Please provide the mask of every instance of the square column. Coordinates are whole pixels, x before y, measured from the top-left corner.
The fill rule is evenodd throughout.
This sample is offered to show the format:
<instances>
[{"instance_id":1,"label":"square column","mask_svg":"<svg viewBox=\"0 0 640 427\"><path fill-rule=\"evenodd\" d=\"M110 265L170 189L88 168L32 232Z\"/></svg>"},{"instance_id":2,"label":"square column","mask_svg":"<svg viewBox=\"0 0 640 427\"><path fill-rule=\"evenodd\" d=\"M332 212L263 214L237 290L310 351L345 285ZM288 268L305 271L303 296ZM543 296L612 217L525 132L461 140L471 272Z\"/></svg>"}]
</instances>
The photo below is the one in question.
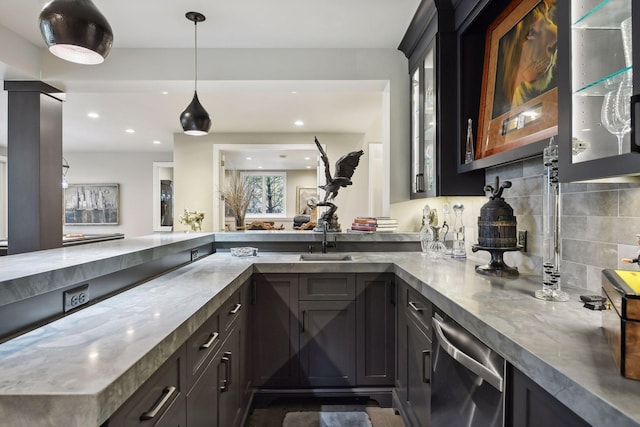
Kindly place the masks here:
<instances>
[{"instance_id":1,"label":"square column","mask_svg":"<svg viewBox=\"0 0 640 427\"><path fill-rule=\"evenodd\" d=\"M8 254L14 254L61 247L63 238L62 157L62 91L39 81L5 81L4 88L8 93Z\"/></svg>"}]
</instances>

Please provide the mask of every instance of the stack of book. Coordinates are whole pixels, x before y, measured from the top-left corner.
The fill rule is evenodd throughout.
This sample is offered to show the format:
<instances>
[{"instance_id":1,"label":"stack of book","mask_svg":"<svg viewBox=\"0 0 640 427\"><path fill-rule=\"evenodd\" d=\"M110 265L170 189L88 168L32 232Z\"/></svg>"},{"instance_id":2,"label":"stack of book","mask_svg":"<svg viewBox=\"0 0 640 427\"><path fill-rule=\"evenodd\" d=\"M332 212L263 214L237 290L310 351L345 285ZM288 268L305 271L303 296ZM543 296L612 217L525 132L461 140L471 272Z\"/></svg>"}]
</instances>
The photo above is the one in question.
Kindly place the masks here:
<instances>
[{"instance_id":1,"label":"stack of book","mask_svg":"<svg viewBox=\"0 0 640 427\"><path fill-rule=\"evenodd\" d=\"M351 227L351 231L362 232L394 232L397 228L397 220L389 217L355 217Z\"/></svg>"}]
</instances>

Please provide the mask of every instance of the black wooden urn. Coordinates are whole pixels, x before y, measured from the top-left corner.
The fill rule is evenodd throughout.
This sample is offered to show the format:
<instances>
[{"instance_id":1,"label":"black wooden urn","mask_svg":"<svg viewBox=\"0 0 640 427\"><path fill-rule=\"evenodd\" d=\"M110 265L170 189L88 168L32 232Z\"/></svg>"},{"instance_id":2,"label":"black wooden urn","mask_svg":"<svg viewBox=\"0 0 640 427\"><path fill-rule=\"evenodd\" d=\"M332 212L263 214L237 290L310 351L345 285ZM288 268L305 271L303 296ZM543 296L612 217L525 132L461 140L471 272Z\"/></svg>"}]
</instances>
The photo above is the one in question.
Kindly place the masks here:
<instances>
[{"instance_id":1,"label":"black wooden urn","mask_svg":"<svg viewBox=\"0 0 640 427\"><path fill-rule=\"evenodd\" d=\"M503 252L521 250L517 243L517 221L512 208L502 197L503 190L512 186L511 181L504 181L500 186L499 177L496 177L495 187L488 185L483 190L491 192L490 200L481 208L478 220L478 244L472 246L472 251L485 250L489 252L492 258L489 264L476 266L475 270L480 274L503 277L518 277L518 269L507 266L503 261Z\"/></svg>"}]
</instances>

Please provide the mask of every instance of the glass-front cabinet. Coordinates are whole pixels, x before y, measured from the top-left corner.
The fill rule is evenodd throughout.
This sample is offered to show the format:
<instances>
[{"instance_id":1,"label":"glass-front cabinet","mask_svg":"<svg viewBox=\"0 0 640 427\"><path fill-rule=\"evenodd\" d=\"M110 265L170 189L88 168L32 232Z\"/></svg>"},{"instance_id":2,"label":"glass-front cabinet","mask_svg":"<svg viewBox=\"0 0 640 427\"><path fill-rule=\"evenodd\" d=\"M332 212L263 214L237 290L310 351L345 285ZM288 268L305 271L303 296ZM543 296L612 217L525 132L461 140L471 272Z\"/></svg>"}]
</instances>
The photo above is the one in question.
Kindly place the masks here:
<instances>
[{"instance_id":1,"label":"glass-front cabinet","mask_svg":"<svg viewBox=\"0 0 640 427\"><path fill-rule=\"evenodd\" d=\"M456 36L454 28L454 10L451 0L422 1L399 47L409 60L409 66L411 109L411 129L410 152L411 157L410 194L412 199L429 197L483 194L484 174L482 170L459 174L456 167L462 158L458 143L459 139L466 131L466 123L464 130L459 129L457 122L457 83Z\"/></svg>"},{"instance_id":2,"label":"glass-front cabinet","mask_svg":"<svg viewBox=\"0 0 640 427\"><path fill-rule=\"evenodd\" d=\"M570 88L570 95L559 98L560 148L560 180L573 181L613 177L640 173L639 136L632 130L635 121L633 109L639 104L632 102L632 96L638 92L637 78L633 72L634 57L633 52L634 39L633 18L640 11L640 2L631 0L573 0L558 3L558 12L566 18L559 21L571 23L565 28L559 28L559 53L560 87Z\"/></svg>"},{"instance_id":3,"label":"glass-front cabinet","mask_svg":"<svg viewBox=\"0 0 640 427\"><path fill-rule=\"evenodd\" d=\"M411 193L413 197L429 197L436 196L435 187L436 177L434 160L436 131L436 110L434 92L435 76L433 46L428 51L426 57L412 73L411 86L411 95L412 129L411 133L412 169L413 184Z\"/></svg>"}]
</instances>

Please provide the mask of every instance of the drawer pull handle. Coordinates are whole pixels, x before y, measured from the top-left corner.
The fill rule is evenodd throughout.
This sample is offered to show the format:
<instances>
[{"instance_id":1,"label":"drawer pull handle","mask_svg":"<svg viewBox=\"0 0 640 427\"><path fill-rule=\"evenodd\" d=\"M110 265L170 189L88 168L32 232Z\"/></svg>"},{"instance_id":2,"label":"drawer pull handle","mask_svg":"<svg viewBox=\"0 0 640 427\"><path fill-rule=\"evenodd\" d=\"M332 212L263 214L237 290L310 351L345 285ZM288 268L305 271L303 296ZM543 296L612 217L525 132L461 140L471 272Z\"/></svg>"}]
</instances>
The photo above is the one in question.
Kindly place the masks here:
<instances>
[{"instance_id":1,"label":"drawer pull handle","mask_svg":"<svg viewBox=\"0 0 640 427\"><path fill-rule=\"evenodd\" d=\"M417 306L415 302L410 301L408 304L414 311L418 312L422 312L423 310L423 308Z\"/></svg>"},{"instance_id":2,"label":"drawer pull handle","mask_svg":"<svg viewBox=\"0 0 640 427\"><path fill-rule=\"evenodd\" d=\"M208 341L201 345L200 348L202 350L210 348L213 344L218 338L219 337L219 333L217 332L213 332L215 333L211 333L209 338Z\"/></svg>"},{"instance_id":3,"label":"drawer pull handle","mask_svg":"<svg viewBox=\"0 0 640 427\"><path fill-rule=\"evenodd\" d=\"M157 401L153 408L148 411L143 413L140 417L141 421L151 420L157 415L170 400L177 390L176 386L169 386L164 388L162 392L163 394L161 398Z\"/></svg>"},{"instance_id":4,"label":"drawer pull handle","mask_svg":"<svg viewBox=\"0 0 640 427\"><path fill-rule=\"evenodd\" d=\"M239 304L236 304L234 308L228 313L234 315L236 314L240 311L242 304L238 303Z\"/></svg>"}]
</instances>

